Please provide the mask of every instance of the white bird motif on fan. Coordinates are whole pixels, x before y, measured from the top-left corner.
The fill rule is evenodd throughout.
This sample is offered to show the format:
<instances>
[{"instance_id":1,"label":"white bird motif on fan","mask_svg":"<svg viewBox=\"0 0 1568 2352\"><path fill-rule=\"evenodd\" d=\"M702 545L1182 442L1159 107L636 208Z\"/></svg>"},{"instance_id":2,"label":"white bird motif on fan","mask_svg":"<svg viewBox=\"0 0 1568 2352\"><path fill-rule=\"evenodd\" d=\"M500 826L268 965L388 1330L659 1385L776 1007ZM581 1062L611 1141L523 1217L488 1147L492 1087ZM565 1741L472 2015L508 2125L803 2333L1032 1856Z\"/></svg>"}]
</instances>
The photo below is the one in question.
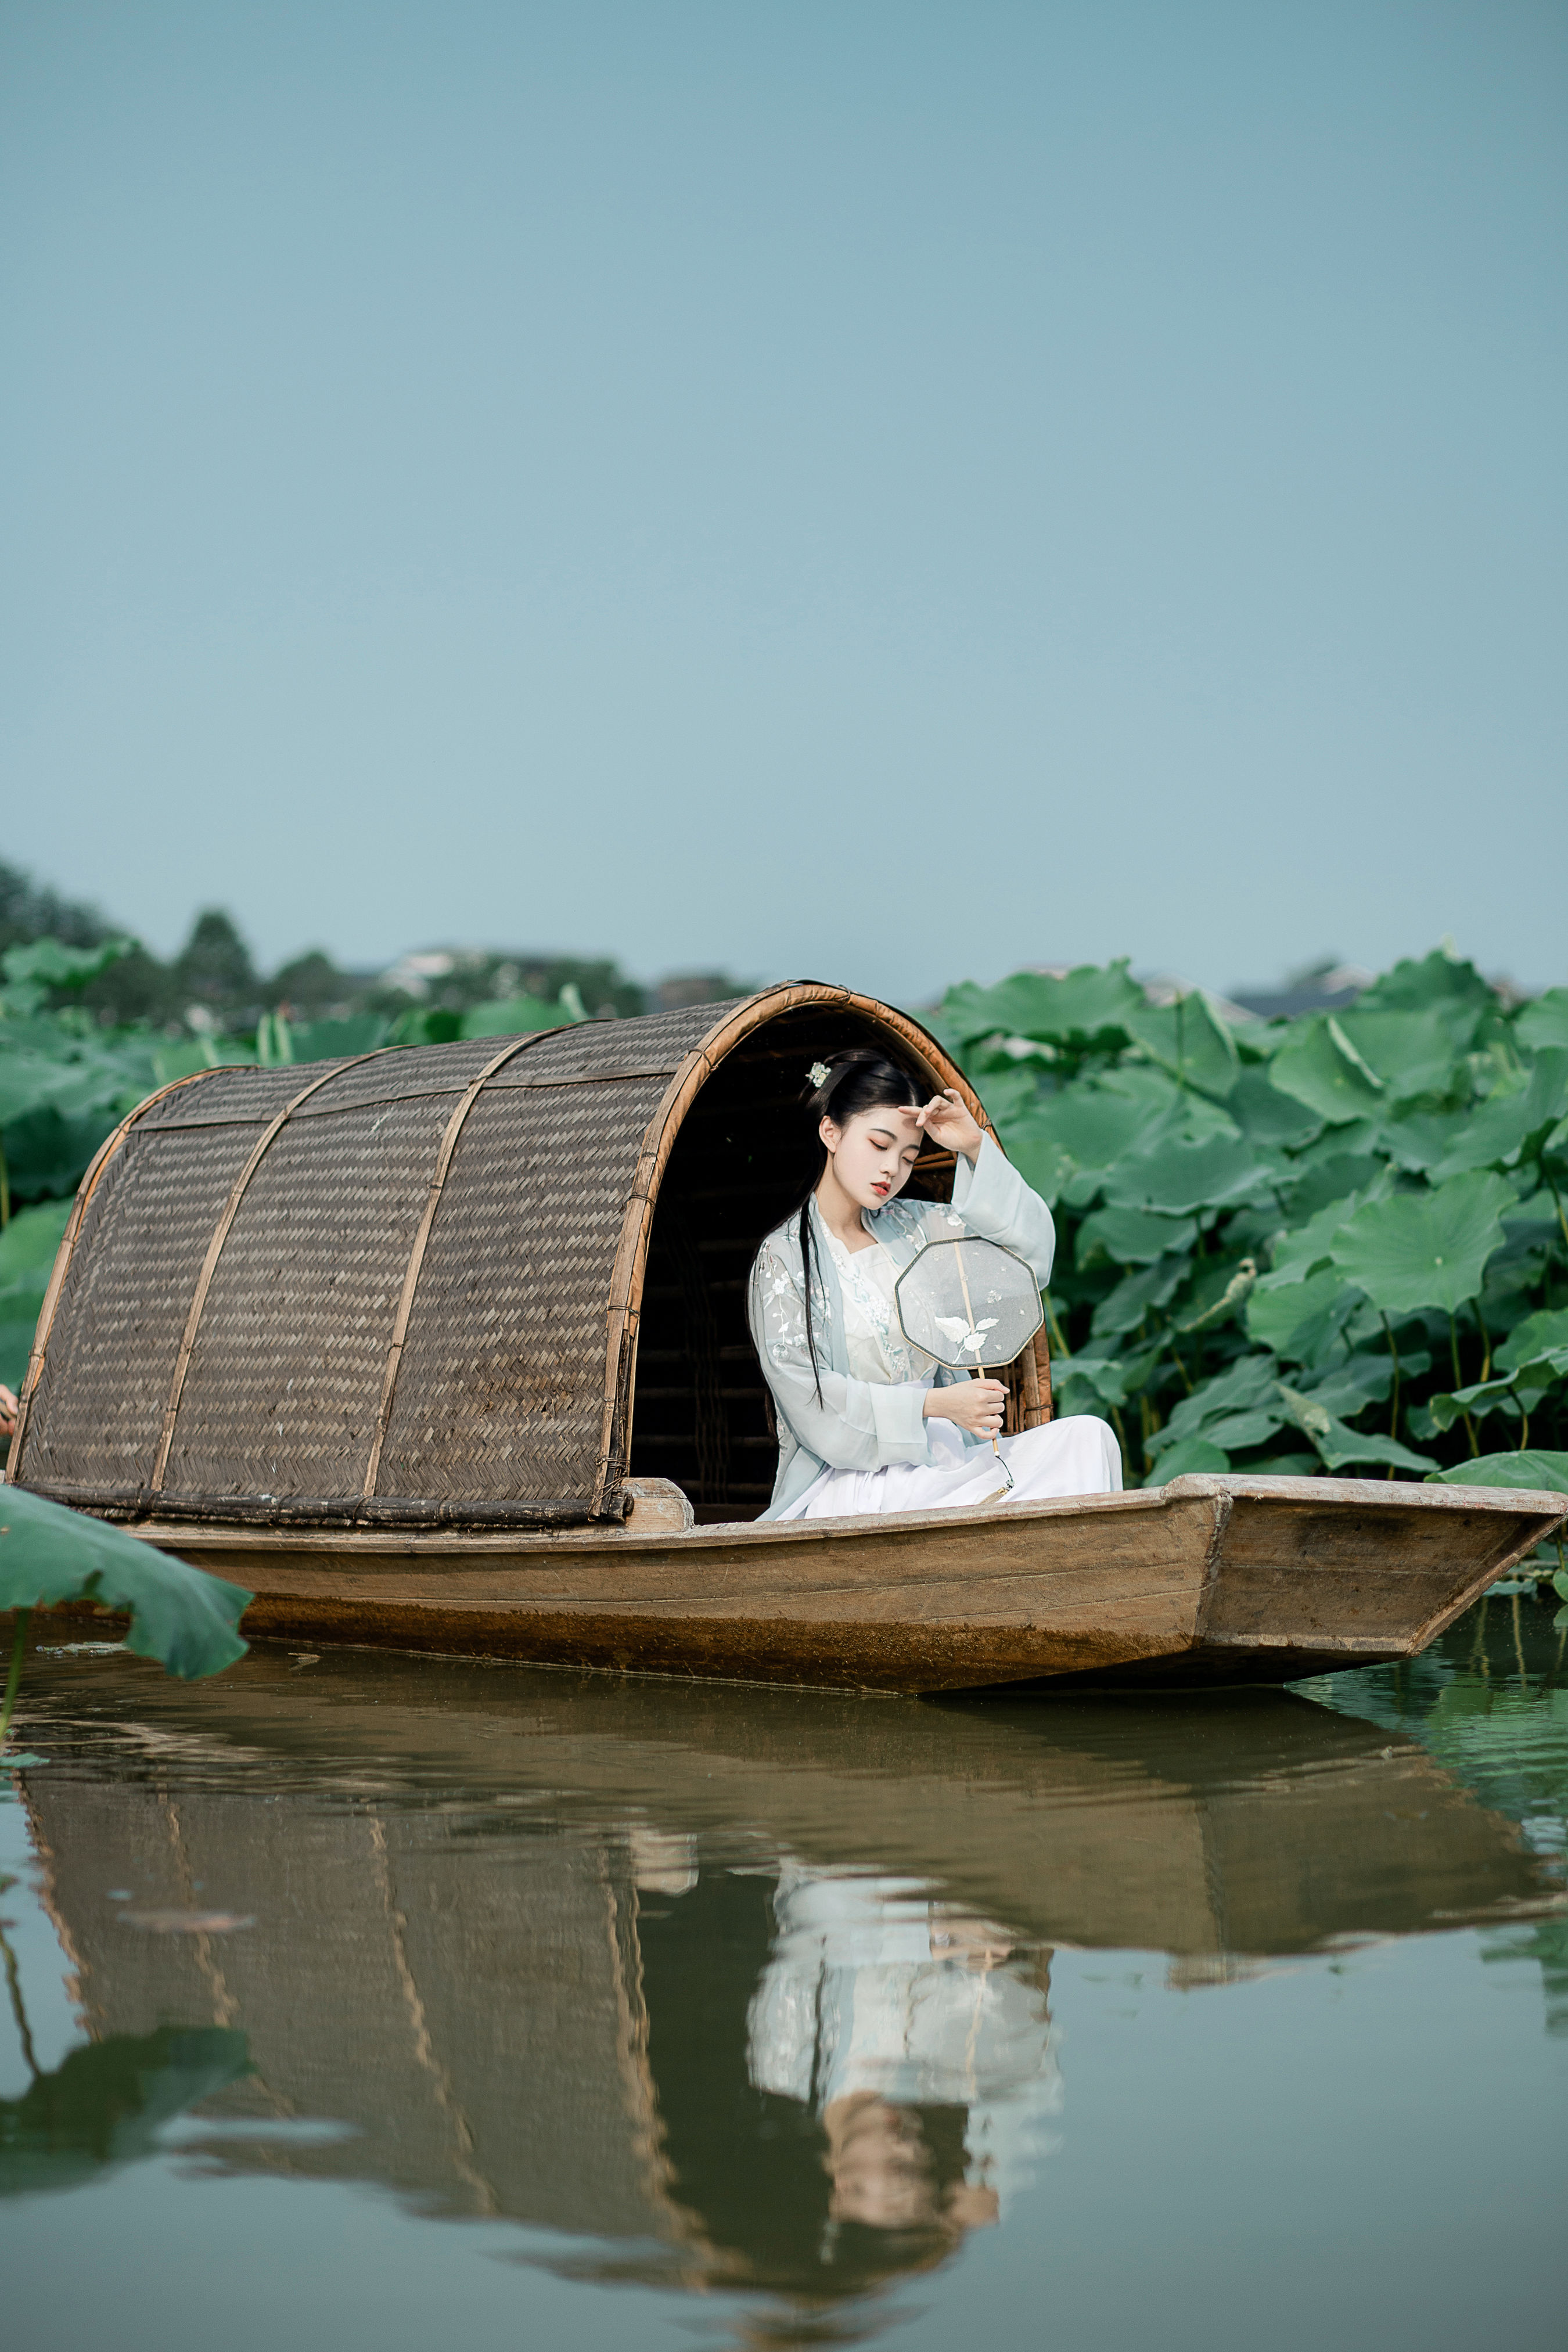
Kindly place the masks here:
<instances>
[{"instance_id":1,"label":"white bird motif on fan","mask_svg":"<svg viewBox=\"0 0 1568 2352\"><path fill-rule=\"evenodd\" d=\"M982 1356L984 1334L995 1327L998 1318L984 1318L972 1328L962 1317L937 1317L932 1318L936 1328L957 1348L960 1353L970 1353L978 1360Z\"/></svg>"}]
</instances>

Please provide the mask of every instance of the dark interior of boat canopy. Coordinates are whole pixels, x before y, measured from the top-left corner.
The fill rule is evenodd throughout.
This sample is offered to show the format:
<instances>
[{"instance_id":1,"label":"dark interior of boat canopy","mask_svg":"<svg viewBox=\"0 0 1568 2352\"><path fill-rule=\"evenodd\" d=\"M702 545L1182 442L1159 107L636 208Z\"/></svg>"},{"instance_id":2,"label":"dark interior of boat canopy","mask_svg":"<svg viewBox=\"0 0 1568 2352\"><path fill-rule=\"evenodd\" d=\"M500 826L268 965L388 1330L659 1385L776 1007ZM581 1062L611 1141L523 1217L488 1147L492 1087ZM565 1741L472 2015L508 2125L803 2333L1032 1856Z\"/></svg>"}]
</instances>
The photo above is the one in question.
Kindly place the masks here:
<instances>
[{"instance_id":1,"label":"dark interior of boat canopy","mask_svg":"<svg viewBox=\"0 0 1568 2352\"><path fill-rule=\"evenodd\" d=\"M762 1024L722 1061L685 1115L656 1203L643 1297L629 1463L631 1475L671 1479L687 1493L700 1523L755 1518L772 1494L776 1452L766 1391L745 1318L747 1278L758 1244L800 1200L817 1163L812 1126L803 1108L810 1066L857 1045L873 1045L914 1070L910 1053L872 1020L853 1011L805 1007ZM943 1200L951 1196L953 1156L928 1144L912 1173L906 1192Z\"/></svg>"}]
</instances>

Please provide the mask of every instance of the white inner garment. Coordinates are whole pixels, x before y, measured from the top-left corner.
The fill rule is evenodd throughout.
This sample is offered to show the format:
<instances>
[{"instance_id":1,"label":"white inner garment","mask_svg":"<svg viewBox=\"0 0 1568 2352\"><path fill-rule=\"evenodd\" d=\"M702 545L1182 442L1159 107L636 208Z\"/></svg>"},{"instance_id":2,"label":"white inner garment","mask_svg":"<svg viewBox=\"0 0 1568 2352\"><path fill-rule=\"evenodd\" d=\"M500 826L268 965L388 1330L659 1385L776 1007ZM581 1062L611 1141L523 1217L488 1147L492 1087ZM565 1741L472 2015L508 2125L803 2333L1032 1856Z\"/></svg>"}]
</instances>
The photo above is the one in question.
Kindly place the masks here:
<instances>
[{"instance_id":1,"label":"white inner garment","mask_svg":"<svg viewBox=\"0 0 1568 2352\"><path fill-rule=\"evenodd\" d=\"M858 1380L877 1383L928 1382L935 1368L935 1359L906 1339L899 1320L893 1294L898 1270L887 1249L879 1242L852 1253L830 1232L827 1238L840 1282L849 1374Z\"/></svg>"}]
</instances>

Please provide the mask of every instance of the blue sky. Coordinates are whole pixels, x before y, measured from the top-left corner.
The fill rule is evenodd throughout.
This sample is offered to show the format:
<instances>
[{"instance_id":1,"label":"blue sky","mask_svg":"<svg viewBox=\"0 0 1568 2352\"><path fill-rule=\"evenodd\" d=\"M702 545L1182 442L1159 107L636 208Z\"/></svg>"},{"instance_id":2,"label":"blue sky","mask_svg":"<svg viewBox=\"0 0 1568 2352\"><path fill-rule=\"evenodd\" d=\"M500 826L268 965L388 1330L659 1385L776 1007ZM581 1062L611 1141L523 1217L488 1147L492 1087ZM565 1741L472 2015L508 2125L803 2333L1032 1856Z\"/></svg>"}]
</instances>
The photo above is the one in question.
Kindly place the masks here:
<instances>
[{"instance_id":1,"label":"blue sky","mask_svg":"<svg viewBox=\"0 0 1568 2352\"><path fill-rule=\"evenodd\" d=\"M127 918L166 950L201 904L226 903L268 961L319 942L355 963L452 940L617 953L629 967L838 977L913 1003L956 978L1120 954L1223 988L1330 950L1375 965L1450 934L1486 966L1538 986L1565 980L1564 229L1568 215L1568 14L1560 5L1179 0L513 4L10 0L0 17L0 711L5 786L0 855Z\"/></svg>"}]
</instances>

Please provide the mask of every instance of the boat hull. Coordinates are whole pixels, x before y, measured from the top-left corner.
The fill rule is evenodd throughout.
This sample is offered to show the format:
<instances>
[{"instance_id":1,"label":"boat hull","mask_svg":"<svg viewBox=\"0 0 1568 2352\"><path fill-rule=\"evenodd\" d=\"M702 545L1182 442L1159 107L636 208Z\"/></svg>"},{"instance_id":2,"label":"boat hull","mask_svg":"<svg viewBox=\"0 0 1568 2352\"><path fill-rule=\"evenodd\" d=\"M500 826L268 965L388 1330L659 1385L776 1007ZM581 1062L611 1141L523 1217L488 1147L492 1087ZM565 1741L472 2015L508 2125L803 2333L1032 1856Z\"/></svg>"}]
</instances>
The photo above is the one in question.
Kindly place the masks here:
<instances>
[{"instance_id":1,"label":"boat hull","mask_svg":"<svg viewBox=\"0 0 1568 2352\"><path fill-rule=\"evenodd\" d=\"M552 1533L279 1529L146 1522L136 1533L256 1594L242 1622L247 1633L623 1670L918 1693L1047 1682L1184 1685L1271 1682L1416 1654L1504 1570L1561 1524L1568 1496L1360 1481L1195 1475L1135 1493L931 1514L678 1529L655 1526Z\"/></svg>"}]
</instances>

